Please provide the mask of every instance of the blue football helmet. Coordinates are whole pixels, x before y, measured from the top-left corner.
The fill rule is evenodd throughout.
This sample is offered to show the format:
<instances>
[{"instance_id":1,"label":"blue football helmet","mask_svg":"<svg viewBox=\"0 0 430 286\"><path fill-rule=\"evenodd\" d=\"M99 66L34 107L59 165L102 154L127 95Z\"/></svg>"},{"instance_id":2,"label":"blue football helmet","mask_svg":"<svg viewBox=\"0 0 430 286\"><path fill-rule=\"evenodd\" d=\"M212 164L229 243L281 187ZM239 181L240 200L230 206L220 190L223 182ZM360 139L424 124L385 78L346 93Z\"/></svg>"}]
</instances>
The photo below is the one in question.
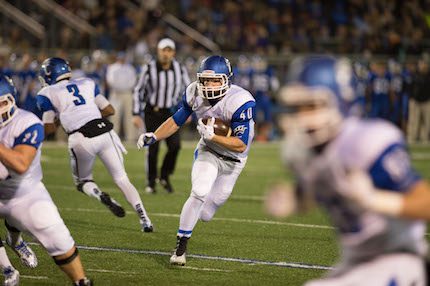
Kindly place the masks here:
<instances>
[{"instance_id":1,"label":"blue football helmet","mask_svg":"<svg viewBox=\"0 0 430 286\"><path fill-rule=\"evenodd\" d=\"M200 95L205 98L209 100L218 99L224 96L227 92L230 87L231 83L231 79L233 75L231 65L228 59L221 56L216 55L214 56L210 56L204 59L201 63L199 69L197 73L197 88ZM219 80L222 85L216 86L207 86L206 82L210 80Z\"/></svg>"},{"instance_id":2,"label":"blue football helmet","mask_svg":"<svg viewBox=\"0 0 430 286\"><path fill-rule=\"evenodd\" d=\"M320 145L330 140L337 132L342 121L348 114L351 105L355 98L353 70L350 61L344 58L340 59L329 56L309 56L302 58L298 58L291 63L287 79L288 83L280 92L280 97L281 101L286 107L287 115L281 125L287 134L293 129L299 130L308 137L309 145L314 146Z\"/></svg>"},{"instance_id":3,"label":"blue football helmet","mask_svg":"<svg viewBox=\"0 0 430 286\"><path fill-rule=\"evenodd\" d=\"M0 77L0 128L3 127L12 120L12 119L16 114L16 109L15 98L17 94L17 91L11 79L3 74Z\"/></svg>"},{"instance_id":4,"label":"blue football helmet","mask_svg":"<svg viewBox=\"0 0 430 286\"><path fill-rule=\"evenodd\" d=\"M54 58L49 58L44 61L41 66L39 74L39 79L43 86L55 84L57 82L61 80L66 79L71 77L71 69L68 62L61 58L52 57Z\"/></svg>"}]
</instances>

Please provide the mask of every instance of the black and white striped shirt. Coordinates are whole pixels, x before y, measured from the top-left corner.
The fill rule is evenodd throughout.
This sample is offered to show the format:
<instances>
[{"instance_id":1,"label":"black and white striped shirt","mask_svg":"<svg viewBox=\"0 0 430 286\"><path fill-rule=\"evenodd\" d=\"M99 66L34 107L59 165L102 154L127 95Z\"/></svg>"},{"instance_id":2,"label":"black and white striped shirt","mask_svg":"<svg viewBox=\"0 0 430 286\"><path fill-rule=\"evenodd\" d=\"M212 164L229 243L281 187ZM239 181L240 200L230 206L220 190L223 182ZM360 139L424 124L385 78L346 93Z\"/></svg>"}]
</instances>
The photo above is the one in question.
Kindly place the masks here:
<instances>
[{"instance_id":1,"label":"black and white striped shirt","mask_svg":"<svg viewBox=\"0 0 430 286\"><path fill-rule=\"evenodd\" d=\"M189 75L184 65L175 60L173 60L169 69L164 71L158 61L154 59L147 64L143 66L137 83L134 89L133 100L133 115L139 115L147 105L161 109L172 108L179 102L181 94L190 83Z\"/></svg>"}]
</instances>

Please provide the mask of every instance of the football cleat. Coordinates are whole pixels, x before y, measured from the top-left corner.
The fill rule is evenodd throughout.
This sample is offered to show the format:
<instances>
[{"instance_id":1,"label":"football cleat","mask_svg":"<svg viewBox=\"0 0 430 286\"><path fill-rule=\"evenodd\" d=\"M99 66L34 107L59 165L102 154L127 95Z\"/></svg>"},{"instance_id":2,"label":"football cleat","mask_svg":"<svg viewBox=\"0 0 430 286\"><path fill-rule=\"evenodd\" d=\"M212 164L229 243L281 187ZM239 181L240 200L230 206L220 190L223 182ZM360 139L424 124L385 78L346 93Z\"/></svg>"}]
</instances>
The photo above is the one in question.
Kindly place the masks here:
<instances>
[{"instance_id":1,"label":"football cleat","mask_svg":"<svg viewBox=\"0 0 430 286\"><path fill-rule=\"evenodd\" d=\"M73 286L91 286L93 285L92 281L86 278L82 278L84 279L81 279L78 281L74 283L73 282Z\"/></svg>"},{"instance_id":2,"label":"football cleat","mask_svg":"<svg viewBox=\"0 0 430 286\"><path fill-rule=\"evenodd\" d=\"M166 179L160 179L160 182L159 182L164 188L168 193L173 193L174 191L172 186L168 178L164 178Z\"/></svg>"},{"instance_id":3,"label":"football cleat","mask_svg":"<svg viewBox=\"0 0 430 286\"><path fill-rule=\"evenodd\" d=\"M177 237L177 244L176 249L175 249L173 254L170 259L170 264L174 265L178 265L183 266L186 264L186 255L187 243L189 238L185 237Z\"/></svg>"},{"instance_id":4,"label":"football cleat","mask_svg":"<svg viewBox=\"0 0 430 286\"><path fill-rule=\"evenodd\" d=\"M3 271L4 278L4 286L14 286L19 285L19 281L20 275L18 271L19 270L14 269L13 267L9 266L10 267L6 267Z\"/></svg>"},{"instance_id":5,"label":"football cleat","mask_svg":"<svg viewBox=\"0 0 430 286\"><path fill-rule=\"evenodd\" d=\"M106 205L113 214L118 217L124 217L125 215L125 211L118 202L117 202L111 198L109 194L102 192L101 196L100 194L100 199L103 204Z\"/></svg>"},{"instance_id":6,"label":"football cleat","mask_svg":"<svg viewBox=\"0 0 430 286\"><path fill-rule=\"evenodd\" d=\"M152 232L153 232L153 225L147 225L145 226L146 225L142 226L142 231L147 233Z\"/></svg>"},{"instance_id":7,"label":"football cleat","mask_svg":"<svg viewBox=\"0 0 430 286\"><path fill-rule=\"evenodd\" d=\"M147 233L149 232L153 232L153 227L152 223L147 221L148 220L142 220L141 218L140 222L142 227L142 231Z\"/></svg>"},{"instance_id":8,"label":"football cleat","mask_svg":"<svg viewBox=\"0 0 430 286\"><path fill-rule=\"evenodd\" d=\"M9 232L7 234L6 241L7 245L13 249L13 251L17 254L21 261L24 265L30 268L36 268L38 264L38 261L36 255L23 239L19 239L17 243L13 246L12 243L12 239Z\"/></svg>"},{"instance_id":9,"label":"football cleat","mask_svg":"<svg viewBox=\"0 0 430 286\"><path fill-rule=\"evenodd\" d=\"M183 255L179 256L178 256L175 254L173 254L170 258L170 264L174 265L185 266L186 262L185 252Z\"/></svg>"}]
</instances>

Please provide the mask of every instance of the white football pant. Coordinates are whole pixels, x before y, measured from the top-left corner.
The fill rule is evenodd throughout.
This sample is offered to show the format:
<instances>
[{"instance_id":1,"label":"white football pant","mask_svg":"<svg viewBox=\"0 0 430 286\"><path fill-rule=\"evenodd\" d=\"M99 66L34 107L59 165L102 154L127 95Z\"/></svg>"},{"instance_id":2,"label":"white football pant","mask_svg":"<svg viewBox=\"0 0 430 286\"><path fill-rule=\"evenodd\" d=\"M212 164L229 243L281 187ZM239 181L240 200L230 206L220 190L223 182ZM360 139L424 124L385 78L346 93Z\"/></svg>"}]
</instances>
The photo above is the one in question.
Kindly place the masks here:
<instances>
[{"instance_id":1,"label":"white football pant","mask_svg":"<svg viewBox=\"0 0 430 286\"><path fill-rule=\"evenodd\" d=\"M69 136L69 150L74 181L76 185L87 180L93 180L93 166L97 155L108 170L118 188L121 190L129 203L139 213L143 209L143 215L149 220L138 192L131 183L126 173L123 161L123 155L126 151L115 131L111 131L92 138L88 138L77 132Z\"/></svg>"},{"instance_id":2,"label":"white football pant","mask_svg":"<svg viewBox=\"0 0 430 286\"><path fill-rule=\"evenodd\" d=\"M246 160L240 163L233 162L220 159L214 154L200 148L197 157L194 162L191 175L192 183L192 190L190 196L184 205L181 213L179 229L185 231L190 235L199 218L206 222L212 219L217 209L225 203L230 196L237 179L246 164ZM182 235L180 232L178 235Z\"/></svg>"},{"instance_id":3,"label":"white football pant","mask_svg":"<svg viewBox=\"0 0 430 286\"><path fill-rule=\"evenodd\" d=\"M50 256L56 256L66 254L75 244L75 243L68 229L61 218L57 208L51 198L48 192L41 181L31 186L31 191L10 200L0 200L0 216L6 219L10 225L22 231L30 234L38 240L48 252Z\"/></svg>"}]
</instances>

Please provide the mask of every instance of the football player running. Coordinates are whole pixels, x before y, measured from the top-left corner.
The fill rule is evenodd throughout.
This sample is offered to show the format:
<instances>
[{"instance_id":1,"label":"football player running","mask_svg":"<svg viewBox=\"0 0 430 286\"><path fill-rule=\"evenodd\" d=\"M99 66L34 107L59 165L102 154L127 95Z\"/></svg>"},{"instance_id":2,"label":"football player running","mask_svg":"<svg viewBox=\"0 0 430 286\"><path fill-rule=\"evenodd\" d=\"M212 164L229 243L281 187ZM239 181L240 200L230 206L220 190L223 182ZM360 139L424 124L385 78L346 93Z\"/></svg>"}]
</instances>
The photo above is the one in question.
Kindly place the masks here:
<instances>
[{"instance_id":1,"label":"football player running","mask_svg":"<svg viewBox=\"0 0 430 286\"><path fill-rule=\"evenodd\" d=\"M280 92L280 100L285 104L287 113L280 123L285 132L285 142L282 148L284 159L295 175L297 184L295 190L299 198L308 198L312 196L327 212L337 230L341 252L341 260L327 276L319 280L308 282L306 286L325 285L426 285L425 260L427 249L425 234L426 227L423 220L430 221L430 189L428 183L412 168L406 144L401 131L390 123L381 119L364 120L348 115L350 103L354 102L355 96L351 66L348 60L335 58L328 56L313 56L295 60L291 65L287 85ZM267 203L268 210L284 213L277 208L280 204L287 205L279 199L281 192L278 190L269 196Z\"/></svg>"},{"instance_id":2,"label":"football player running","mask_svg":"<svg viewBox=\"0 0 430 286\"><path fill-rule=\"evenodd\" d=\"M40 242L61 269L73 281L74 285L91 285L91 281L87 279L74 241L68 229L65 225L47 190L42 182L42 171L40 162L41 146L44 136L43 124L34 114L18 108L15 104L16 88L8 77L0 74L0 206L0 216L6 220L8 229L7 243L15 247L15 251L28 251L27 256L30 267L36 267L37 260L32 252L23 241L19 231L28 232ZM14 278L9 285L14 285Z\"/></svg>"},{"instance_id":3,"label":"football player running","mask_svg":"<svg viewBox=\"0 0 430 286\"><path fill-rule=\"evenodd\" d=\"M71 164L74 181L78 191L96 199L108 207L115 216L122 217L126 215L124 209L106 193L101 191L94 181L92 172L96 156L98 156L107 168L115 183L138 215L143 232L152 232L153 228L137 190L131 183L126 173L123 162L123 155L126 151L119 138L113 129L113 125L106 118L115 112L107 99L100 93L97 85L93 80L83 77L75 80L71 80L71 70L68 62L61 58L48 58L42 63L40 71L40 79L44 87L38 92L37 100L39 108L43 111L43 120L46 134L55 133L57 126L56 121L57 117L68 136L68 144Z\"/></svg>"},{"instance_id":4,"label":"football player running","mask_svg":"<svg viewBox=\"0 0 430 286\"><path fill-rule=\"evenodd\" d=\"M177 245L174 253L170 259L170 264L185 265L187 242L191 236L198 219L206 222L212 219L217 209L224 204L229 197L237 179L246 164L248 154L254 134L254 122L253 117L255 105L254 99L248 91L231 83L232 71L230 63L225 57L215 55L205 58L201 63L197 76L197 80L188 86L183 96L182 102L183 106L171 117L164 122L154 133L141 133L137 144L139 148L150 145L159 140L163 140L178 130L185 122L190 115L194 112L198 120L197 128L201 138L194 153L194 161L191 175L192 185L191 194L185 203L180 216L179 229L177 233ZM214 134L214 117L231 124L232 136L227 137ZM210 118L206 125L202 122L202 118Z\"/></svg>"}]
</instances>

